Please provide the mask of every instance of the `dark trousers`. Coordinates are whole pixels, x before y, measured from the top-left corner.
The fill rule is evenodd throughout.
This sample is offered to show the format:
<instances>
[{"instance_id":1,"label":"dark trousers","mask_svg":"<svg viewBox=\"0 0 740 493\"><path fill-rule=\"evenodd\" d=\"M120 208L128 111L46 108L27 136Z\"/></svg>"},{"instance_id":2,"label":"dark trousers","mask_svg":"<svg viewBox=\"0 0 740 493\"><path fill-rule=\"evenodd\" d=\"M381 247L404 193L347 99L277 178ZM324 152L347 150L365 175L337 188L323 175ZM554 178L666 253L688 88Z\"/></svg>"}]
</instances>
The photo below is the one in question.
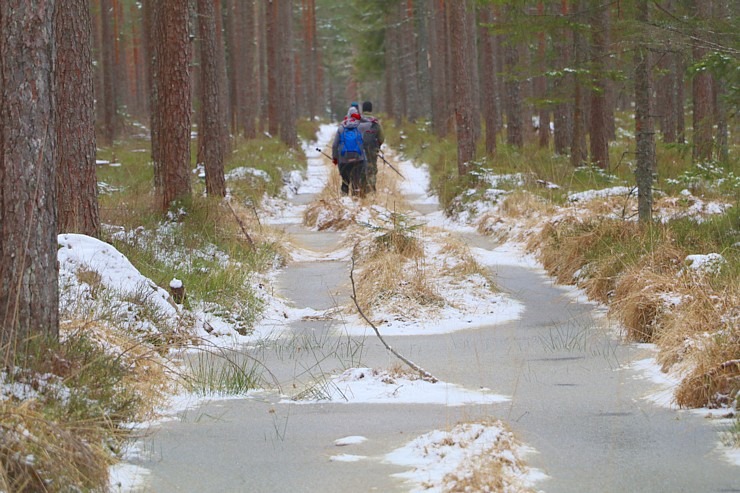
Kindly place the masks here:
<instances>
[{"instance_id":1,"label":"dark trousers","mask_svg":"<svg viewBox=\"0 0 740 493\"><path fill-rule=\"evenodd\" d=\"M366 161L357 161L359 162L347 163L339 163L338 166L342 181L341 188L341 193L344 195L348 195L351 188L352 191L352 195L359 196L364 195L364 191L366 172Z\"/></svg>"}]
</instances>

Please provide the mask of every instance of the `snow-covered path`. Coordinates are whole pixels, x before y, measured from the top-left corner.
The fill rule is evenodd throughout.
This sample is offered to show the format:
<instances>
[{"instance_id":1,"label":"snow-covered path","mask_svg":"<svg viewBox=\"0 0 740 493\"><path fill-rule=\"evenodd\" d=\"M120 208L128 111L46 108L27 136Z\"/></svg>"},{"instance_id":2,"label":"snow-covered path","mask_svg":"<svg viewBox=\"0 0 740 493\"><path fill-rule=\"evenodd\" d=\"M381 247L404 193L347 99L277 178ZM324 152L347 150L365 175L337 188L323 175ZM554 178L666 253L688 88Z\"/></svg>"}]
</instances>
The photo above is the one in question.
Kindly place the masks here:
<instances>
[{"instance_id":1,"label":"snow-covered path","mask_svg":"<svg viewBox=\"0 0 740 493\"><path fill-rule=\"evenodd\" d=\"M555 286L540 270L514 252L500 248L487 238L461 228L453 228L496 274L497 283L524 307L515 320L503 317L498 324L431 335L386 336L392 346L442 379L435 389L399 378L388 391L353 384L359 380L371 380L370 370L354 370L336 381L322 377L349 368L388 369L396 363L371 333L358 336L354 322L333 310L349 301L347 252L340 248L341 233L309 231L299 225L303 206L319 192L332 168L323 164L320 155L309 155L309 179L292 200L297 205L279 221L306 251L277 277L277 290L297 308L310 308L310 314L291 323L272 322L282 335L254 352L279 379L282 393L266 392L243 399L215 400L180 414L181 419L163 424L146 443L140 465L151 471L143 491L260 492L441 491L420 486L421 480L433 481L455 450L438 454L428 467L406 447L411 441L434 430L453 431L457 423L501 419L534 451L526 460L549 477L534 483L534 489L550 492L649 492L740 491L739 470L719 460L715 434L699 415L662 408L643 398L653 387L632 364L650 355L648 348L621 344L606 324L599 307L584 301L571 290ZM400 188L426 222L446 226L432 198L426 196L419 170L404 162L402 172L410 179ZM337 392L348 400L295 402L285 398L304 389L309 397L324 397ZM325 384L309 386L318 379ZM528 482L522 471L521 484Z\"/></svg>"}]
</instances>

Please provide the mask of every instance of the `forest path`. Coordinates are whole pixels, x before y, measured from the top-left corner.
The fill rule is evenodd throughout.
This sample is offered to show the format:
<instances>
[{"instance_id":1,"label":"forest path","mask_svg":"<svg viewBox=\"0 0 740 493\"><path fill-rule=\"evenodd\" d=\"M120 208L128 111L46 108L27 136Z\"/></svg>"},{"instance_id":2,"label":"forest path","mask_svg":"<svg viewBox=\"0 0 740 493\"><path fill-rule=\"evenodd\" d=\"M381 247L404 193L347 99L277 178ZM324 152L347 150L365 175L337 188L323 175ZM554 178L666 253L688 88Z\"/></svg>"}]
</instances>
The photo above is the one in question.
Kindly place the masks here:
<instances>
[{"instance_id":1,"label":"forest path","mask_svg":"<svg viewBox=\"0 0 740 493\"><path fill-rule=\"evenodd\" d=\"M459 422L493 417L505 420L521 440L538 451L527 460L550 477L535 486L545 492L740 492L738 470L720 461L715 447L716 433L697 415L660 408L642 398L652 385L629 367L630 363L648 356L648 349L620 343L594 305L578 300L538 270L502 264L493 267L498 284L526 306L521 318L511 323L442 335L387 337L390 344L444 381L474 389L485 387L511 398L510 402L452 407L438 404L402 404L292 403L269 391L255 398L210 401L162 425L144 447L149 457L138 464L151 471L143 491L254 492L320 492L409 491L409 485L391 475L407 469L384 462L384 455L425 432L448 429ZM365 338L344 336L342 316L307 318L290 324L289 335L261 348L258 355L281 383L283 393L292 394L323 374L353 366L387 368L395 363L373 335ZM332 254L340 245L340 233L309 231L298 223L284 225L287 232L314 257L292 263L280 273L276 289L296 307L327 310L349 303L347 260ZM468 233L463 237L470 245L489 250L497 246L488 238ZM334 440L357 434L367 438L366 442L337 448ZM296 204L316 199L315 191L295 196ZM427 203L416 207L420 218L436 209ZM325 166L320 157L308 166ZM420 197L406 196L412 202Z\"/></svg>"}]
</instances>

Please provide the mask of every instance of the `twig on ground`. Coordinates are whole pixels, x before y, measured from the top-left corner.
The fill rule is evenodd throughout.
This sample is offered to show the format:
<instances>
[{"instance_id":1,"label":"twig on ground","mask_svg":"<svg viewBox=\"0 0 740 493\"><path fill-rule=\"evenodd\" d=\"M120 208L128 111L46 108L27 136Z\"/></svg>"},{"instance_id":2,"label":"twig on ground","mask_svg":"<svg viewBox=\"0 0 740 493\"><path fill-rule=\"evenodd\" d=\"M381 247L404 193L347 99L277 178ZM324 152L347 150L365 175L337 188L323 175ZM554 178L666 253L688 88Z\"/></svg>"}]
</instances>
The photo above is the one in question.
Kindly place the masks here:
<instances>
[{"instance_id":1,"label":"twig on ground","mask_svg":"<svg viewBox=\"0 0 740 493\"><path fill-rule=\"evenodd\" d=\"M361 316L373 329L379 339L388 351L394 355L414 370L420 374L422 379L435 384L439 380L433 375L421 367L397 352L385 341L379 332L378 328L374 325L364 313L360 307L357 299L355 283L353 275L354 271L355 263L354 257L352 257L352 261L350 273L350 279L352 287L352 294L351 298Z\"/></svg>"},{"instance_id":2,"label":"twig on ground","mask_svg":"<svg viewBox=\"0 0 740 493\"><path fill-rule=\"evenodd\" d=\"M231 211L240 227L242 231L246 237L250 246L254 249L255 245L253 240L246 229L246 228L228 200L225 201Z\"/></svg>"}]
</instances>

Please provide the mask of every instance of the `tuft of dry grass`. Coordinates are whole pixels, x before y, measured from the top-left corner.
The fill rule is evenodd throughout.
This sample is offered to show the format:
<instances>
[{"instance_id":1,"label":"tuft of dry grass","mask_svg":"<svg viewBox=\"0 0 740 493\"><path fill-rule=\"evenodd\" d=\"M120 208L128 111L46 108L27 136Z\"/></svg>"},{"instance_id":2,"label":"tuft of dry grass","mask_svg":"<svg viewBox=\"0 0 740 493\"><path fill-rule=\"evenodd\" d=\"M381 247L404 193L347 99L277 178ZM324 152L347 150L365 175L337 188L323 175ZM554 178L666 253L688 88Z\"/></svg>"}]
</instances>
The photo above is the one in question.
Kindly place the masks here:
<instances>
[{"instance_id":1,"label":"tuft of dry grass","mask_svg":"<svg viewBox=\"0 0 740 493\"><path fill-rule=\"evenodd\" d=\"M443 306L444 300L437 292L432 282L428 279L423 259L410 260L397 253L388 252L375 255L366 262L358 278L357 287L357 299L364 312L369 315L376 309L395 307L395 311L408 314L414 312L418 307Z\"/></svg>"},{"instance_id":2,"label":"tuft of dry grass","mask_svg":"<svg viewBox=\"0 0 740 493\"><path fill-rule=\"evenodd\" d=\"M475 457L465 468L465 472L448 474L443 479L444 491L455 492L477 492L500 493L506 492L529 493L537 490L523 485L519 477L522 471L526 469L525 463L514 451L518 445L512 433L506 429L502 422L498 420L490 423L484 422L486 426L495 426L503 429L497 439L485 453Z\"/></svg>"},{"instance_id":3,"label":"tuft of dry grass","mask_svg":"<svg viewBox=\"0 0 740 493\"><path fill-rule=\"evenodd\" d=\"M0 490L11 492L56 492L79 491L106 491L108 476L108 467L113 460L105 444L105 434L100 431L109 424L83 421L75 422L53 420L40 410L37 401L29 400L22 403L0 400Z\"/></svg>"},{"instance_id":4,"label":"tuft of dry grass","mask_svg":"<svg viewBox=\"0 0 740 493\"><path fill-rule=\"evenodd\" d=\"M313 227L320 231L331 230L344 230L355 223L354 213L343 204L340 199L330 199L322 198L312 203L305 209L303 221L306 226Z\"/></svg>"}]
</instances>

